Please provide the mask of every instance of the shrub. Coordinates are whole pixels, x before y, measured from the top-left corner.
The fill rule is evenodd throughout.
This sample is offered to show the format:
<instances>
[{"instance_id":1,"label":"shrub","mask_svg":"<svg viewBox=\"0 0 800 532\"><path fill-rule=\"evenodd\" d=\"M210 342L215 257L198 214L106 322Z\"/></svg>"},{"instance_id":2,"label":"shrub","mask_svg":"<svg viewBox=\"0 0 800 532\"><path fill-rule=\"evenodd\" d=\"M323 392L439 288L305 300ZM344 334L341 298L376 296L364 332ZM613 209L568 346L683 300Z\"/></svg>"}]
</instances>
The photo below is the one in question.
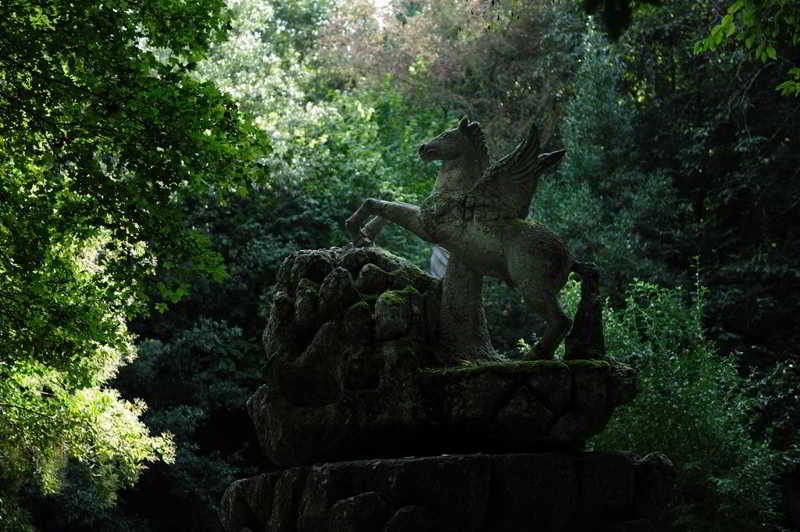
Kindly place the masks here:
<instances>
[{"instance_id":1,"label":"shrub","mask_svg":"<svg viewBox=\"0 0 800 532\"><path fill-rule=\"evenodd\" d=\"M629 287L624 308L605 311L605 334L610 356L640 370L642 391L633 403L620 408L606 429L590 443L594 448L628 450L644 454L656 451L664 452L674 462L677 472L675 506L676 530L707 531L751 531L773 529L778 521L776 480L781 456L753 431L757 412L766 403L759 382L740 373L735 356L721 356L703 331L702 320L706 289L699 285L692 295L684 288L665 288L636 280ZM565 292L566 307L574 307L579 294L573 282Z\"/></svg>"}]
</instances>

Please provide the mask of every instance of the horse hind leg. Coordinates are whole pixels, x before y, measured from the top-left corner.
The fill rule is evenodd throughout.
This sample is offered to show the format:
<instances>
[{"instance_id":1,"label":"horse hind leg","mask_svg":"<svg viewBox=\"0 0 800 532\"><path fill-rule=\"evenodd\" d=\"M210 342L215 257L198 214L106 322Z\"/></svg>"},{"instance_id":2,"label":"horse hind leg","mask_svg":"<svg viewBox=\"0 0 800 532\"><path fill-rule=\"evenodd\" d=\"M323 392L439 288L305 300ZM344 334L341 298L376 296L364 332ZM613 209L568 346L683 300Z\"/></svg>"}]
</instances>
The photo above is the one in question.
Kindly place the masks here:
<instances>
[{"instance_id":1,"label":"horse hind leg","mask_svg":"<svg viewBox=\"0 0 800 532\"><path fill-rule=\"evenodd\" d=\"M575 262L572 269L581 277L581 289L580 298L572 329L565 340L565 359L605 359L607 355L604 337L602 317L602 303L600 299L600 270L595 264Z\"/></svg>"},{"instance_id":2,"label":"horse hind leg","mask_svg":"<svg viewBox=\"0 0 800 532\"><path fill-rule=\"evenodd\" d=\"M566 315L561 307L556 294L551 290L537 290L524 293L526 304L536 313L545 317L546 327L541 339L527 355L526 359L553 359L556 348L569 332L573 321Z\"/></svg>"}]
</instances>

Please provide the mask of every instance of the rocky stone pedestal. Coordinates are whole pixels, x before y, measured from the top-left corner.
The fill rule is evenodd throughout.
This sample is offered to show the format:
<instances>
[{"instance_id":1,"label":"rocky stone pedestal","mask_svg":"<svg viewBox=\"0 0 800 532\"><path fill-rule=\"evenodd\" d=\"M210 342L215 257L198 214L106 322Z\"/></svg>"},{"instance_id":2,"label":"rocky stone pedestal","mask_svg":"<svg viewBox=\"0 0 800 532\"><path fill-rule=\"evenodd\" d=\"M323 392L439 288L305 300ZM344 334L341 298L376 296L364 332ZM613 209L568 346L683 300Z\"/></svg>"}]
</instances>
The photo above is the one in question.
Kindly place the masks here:
<instances>
[{"instance_id":1,"label":"rocky stone pedestal","mask_svg":"<svg viewBox=\"0 0 800 532\"><path fill-rule=\"evenodd\" d=\"M293 466L323 461L483 452L501 453L552 450L574 451L582 449L586 440L604 428L616 406L633 398L638 390L635 372L627 367L605 361L537 361L477 364L456 368L405 368L384 376L380 370L369 380L369 387L349 388L346 381L330 384L336 395L324 404L296 403L275 384L262 386L248 401L248 409L261 444L268 458L278 466ZM392 351L392 356L413 358L412 352ZM336 368L328 368L323 374L335 375Z\"/></svg>"},{"instance_id":2,"label":"rocky stone pedestal","mask_svg":"<svg viewBox=\"0 0 800 532\"><path fill-rule=\"evenodd\" d=\"M606 532L652 532L663 527L671 494L673 467L663 455L653 454L643 458L621 453L534 453L494 455L478 454L338 462L292 468L238 481L229 487L223 499L222 519L228 532L252 530L311 532L553 532L557 531Z\"/></svg>"},{"instance_id":3,"label":"rocky stone pedestal","mask_svg":"<svg viewBox=\"0 0 800 532\"><path fill-rule=\"evenodd\" d=\"M266 456L279 470L234 483L225 493L222 518L227 532L253 530L298 532L349 531L380 532L418 531L499 532L503 531L654 530L663 522L671 493L672 467L662 455L641 457L620 453L582 453L586 440L604 429L616 406L631 401L639 391L637 371L612 361L584 360L453 364L453 351L440 349L437 327L441 293L440 284L406 261L379 249L332 249L299 252L287 258L281 267L264 340L268 363L268 380L250 399L247 406Z\"/></svg>"}]
</instances>

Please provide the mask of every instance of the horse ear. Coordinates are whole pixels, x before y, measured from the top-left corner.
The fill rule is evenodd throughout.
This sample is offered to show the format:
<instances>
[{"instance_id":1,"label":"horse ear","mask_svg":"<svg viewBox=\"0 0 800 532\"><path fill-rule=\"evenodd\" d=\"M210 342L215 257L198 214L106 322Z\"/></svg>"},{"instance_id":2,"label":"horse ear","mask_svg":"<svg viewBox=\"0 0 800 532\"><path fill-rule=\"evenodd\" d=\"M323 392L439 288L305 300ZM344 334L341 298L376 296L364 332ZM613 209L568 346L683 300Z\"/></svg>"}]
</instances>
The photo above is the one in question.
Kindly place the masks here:
<instances>
[{"instance_id":1,"label":"horse ear","mask_svg":"<svg viewBox=\"0 0 800 532\"><path fill-rule=\"evenodd\" d=\"M469 125L469 120L467 116L464 116L461 120L458 127L459 130L466 133L467 130Z\"/></svg>"}]
</instances>

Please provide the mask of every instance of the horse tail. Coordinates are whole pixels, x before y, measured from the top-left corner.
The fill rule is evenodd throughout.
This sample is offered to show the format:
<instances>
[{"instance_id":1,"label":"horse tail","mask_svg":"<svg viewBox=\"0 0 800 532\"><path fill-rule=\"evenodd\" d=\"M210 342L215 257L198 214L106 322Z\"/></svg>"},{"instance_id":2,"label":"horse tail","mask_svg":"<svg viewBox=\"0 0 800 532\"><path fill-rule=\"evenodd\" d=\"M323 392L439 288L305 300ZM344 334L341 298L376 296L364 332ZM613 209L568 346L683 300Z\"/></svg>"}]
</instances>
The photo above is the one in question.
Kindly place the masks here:
<instances>
[{"instance_id":1,"label":"horse tail","mask_svg":"<svg viewBox=\"0 0 800 532\"><path fill-rule=\"evenodd\" d=\"M593 263L575 261L570 269L581 278L581 292L578 306L572 328L565 340L566 359L606 359L606 350L604 338L602 318L602 305L599 297L600 293L600 281L601 273L599 267Z\"/></svg>"},{"instance_id":2,"label":"horse tail","mask_svg":"<svg viewBox=\"0 0 800 532\"><path fill-rule=\"evenodd\" d=\"M600 279L600 269L595 263L574 261L570 270L578 275L581 279L581 298L583 298L583 294L588 291L595 293L599 291Z\"/></svg>"}]
</instances>

